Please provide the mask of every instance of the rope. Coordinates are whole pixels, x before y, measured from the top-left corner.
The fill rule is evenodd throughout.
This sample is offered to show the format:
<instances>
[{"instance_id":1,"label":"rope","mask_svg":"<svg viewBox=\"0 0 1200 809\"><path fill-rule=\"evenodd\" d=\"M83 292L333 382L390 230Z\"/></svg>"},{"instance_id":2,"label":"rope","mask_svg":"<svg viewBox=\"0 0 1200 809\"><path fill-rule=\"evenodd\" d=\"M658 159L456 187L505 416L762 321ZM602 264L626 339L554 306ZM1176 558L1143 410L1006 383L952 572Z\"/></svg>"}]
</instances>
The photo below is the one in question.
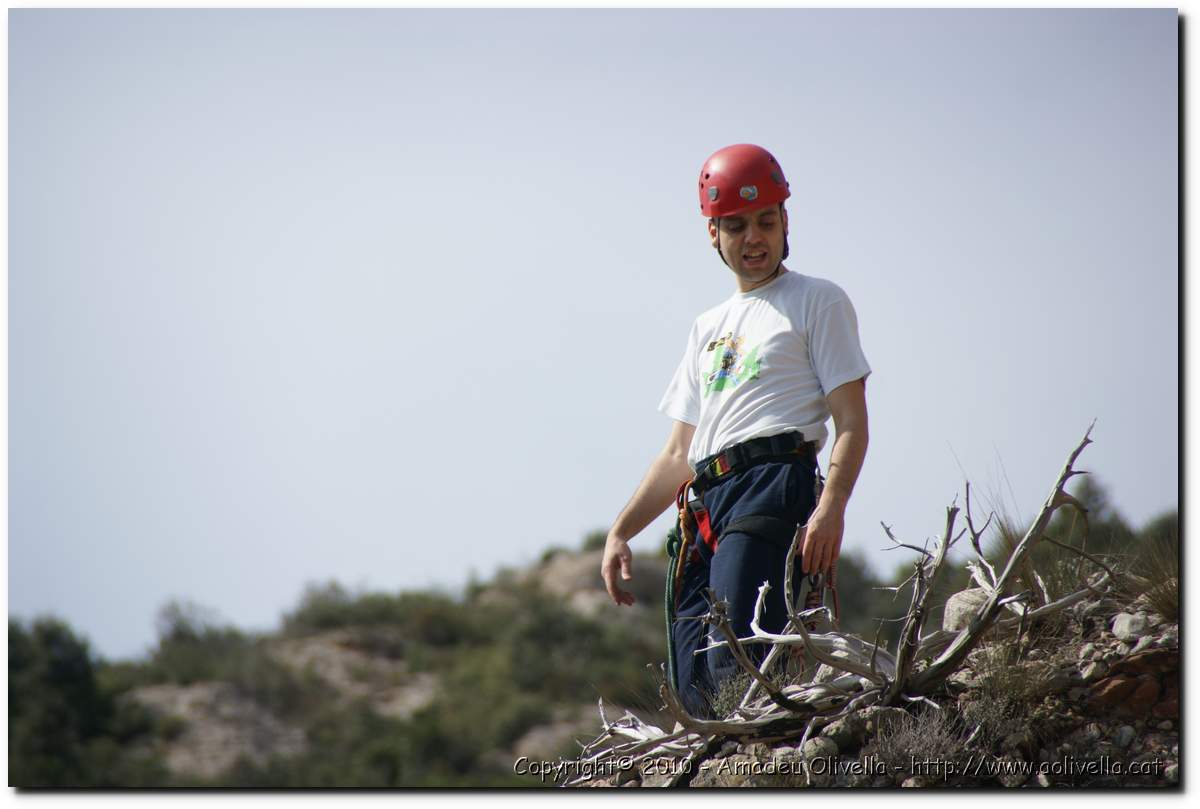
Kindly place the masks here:
<instances>
[{"instance_id":1,"label":"rope","mask_svg":"<svg viewBox=\"0 0 1200 809\"><path fill-rule=\"evenodd\" d=\"M666 626L668 677L672 688L676 680L676 659L672 633L678 597L683 578L683 570L695 536L688 525L687 500L693 480L689 479L682 485L677 493L676 503L679 509L674 529L668 534L666 548L669 560L667 568L664 596L664 614Z\"/></svg>"}]
</instances>

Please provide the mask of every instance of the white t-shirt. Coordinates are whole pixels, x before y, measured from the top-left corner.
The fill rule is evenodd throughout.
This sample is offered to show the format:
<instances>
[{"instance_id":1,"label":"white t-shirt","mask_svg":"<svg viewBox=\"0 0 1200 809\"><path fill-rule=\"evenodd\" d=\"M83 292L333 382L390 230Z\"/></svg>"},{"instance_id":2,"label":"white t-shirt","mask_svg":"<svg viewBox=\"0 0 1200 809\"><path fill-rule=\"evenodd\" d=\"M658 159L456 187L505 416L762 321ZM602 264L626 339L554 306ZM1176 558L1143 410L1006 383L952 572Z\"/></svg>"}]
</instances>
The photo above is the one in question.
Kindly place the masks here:
<instances>
[{"instance_id":1,"label":"white t-shirt","mask_svg":"<svg viewBox=\"0 0 1200 809\"><path fill-rule=\"evenodd\" d=\"M785 271L769 283L748 292L740 292L697 317L690 330L686 351L658 407L666 416L697 426L687 458L694 469L698 461L733 445L757 437L798 430L822 448L829 433L824 424L830 416L825 396L842 384L868 376L871 371L860 346L855 310L845 292L831 281Z\"/></svg>"}]
</instances>

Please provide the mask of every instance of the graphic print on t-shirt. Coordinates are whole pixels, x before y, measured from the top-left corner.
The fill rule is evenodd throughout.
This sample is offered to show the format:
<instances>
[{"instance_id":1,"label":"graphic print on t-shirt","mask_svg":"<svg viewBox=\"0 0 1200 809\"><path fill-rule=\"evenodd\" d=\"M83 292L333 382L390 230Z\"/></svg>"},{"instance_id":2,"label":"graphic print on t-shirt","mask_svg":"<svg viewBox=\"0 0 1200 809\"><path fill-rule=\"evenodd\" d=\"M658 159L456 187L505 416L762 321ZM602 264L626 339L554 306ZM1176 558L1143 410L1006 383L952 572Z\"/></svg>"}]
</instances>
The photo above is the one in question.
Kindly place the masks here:
<instances>
[{"instance_id":1,"label":"graphic print on t-shirt","mask_svg":"<svg viewBox=\"0 0 1200 809\"><path fill-rule=\"evenodd\" d=\"M710 372L705 378L704 395L730 388L734 388L749 380L758 378L762 361L758 358L759 346L755 346L747 355L744 351L745 336L734 337L731 331L722 337L709 343L705 352L714 354Z\"/></svg>"}]
</instances>

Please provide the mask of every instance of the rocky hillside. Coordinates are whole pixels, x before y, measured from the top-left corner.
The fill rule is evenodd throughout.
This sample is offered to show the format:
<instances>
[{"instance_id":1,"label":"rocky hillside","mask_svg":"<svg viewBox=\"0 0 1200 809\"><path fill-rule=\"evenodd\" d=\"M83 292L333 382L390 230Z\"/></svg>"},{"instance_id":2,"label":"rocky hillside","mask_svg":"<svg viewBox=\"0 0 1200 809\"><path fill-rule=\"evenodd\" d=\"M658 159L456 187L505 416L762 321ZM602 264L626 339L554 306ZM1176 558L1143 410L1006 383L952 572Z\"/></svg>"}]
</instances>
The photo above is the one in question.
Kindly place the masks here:
<instances>
[{"instance_id":1,"label":"rocky hillside","mask_svg":"<svg viewBox=\"0 0 1200 809\"><path fill-rule=\"evenodd\" d=\"M528 568L504 571L488 584L476 586L463 600L410 598L388 607L403 617L373 616L360 604L382 596L338 597L332 606L324 595L313 596L281 633L254 638L251 665L274 672L273 681L300 683L327 713L322 719L300 706L256 700L252 683L206 678L188 682L153 682L131 686L118 699L149 711L160 731L139 741L138 753L160 758L177 785L232 784L251 771L263 775L322 753L314 730L339 712L367 712L391 723L400 732L439 723L441 714L523 706L493 736L499 745L481 751L470 764L486 783L541 785L540 780L513 771L517 759L548 760L578 750L578 740L593 737L602 730L596 707L599 696L616 706L645 710L652 695L642 668L645 660L664 657L661 598L665 559L650 555L634 556L636 606L617 610L609 601L599 577L601 551L570 552L559 549ZM544 681L512 684L511 666L532 663L553 665L554 648L540 660L505 660L516 654L505 641L480 654L479 644L494 627L472 624L476 615L492 616L510 630L518 614L530 623L528 634L536 638L546 624L546 642L556 647L553 622L539 619L539 610L559 612L559 630L585 641L590 636L601 642L595 652L611 647L594 681L587 676L593 664L581 648L571 652L583 676L573 679L566 673L561 687L543 695ZM472 677L475 662L485 676L488 669L505 674L482 706L457 692ZM604 674L621 670L620 679Z\"/></svg>"},{"instance_id":2,"label":"rocky hillside","mask_svg":"<svg viewBox=\"0 0 1200 809\"><path fill-rule=\"evenodd\" d=\"M1157 613L1146 596L1123 600L1120 596L1081 602L1049 626L1040 627L1022 639L996 637L978 648L933 700L937 706L868 707L829 725L800 747L798 738L743 744L727 738L676 780L691 787L956 787L989 786L1039 788L1125 786L1165 787L1179 784L1179 724L1180 718L1179 629L1177 620ZM668 783L681 769L673 761L658 758L633 769L598 774L583 786L657 787ZM954 628L957 617L947 608L945 628Z\"/></svg>"}]
</instances>

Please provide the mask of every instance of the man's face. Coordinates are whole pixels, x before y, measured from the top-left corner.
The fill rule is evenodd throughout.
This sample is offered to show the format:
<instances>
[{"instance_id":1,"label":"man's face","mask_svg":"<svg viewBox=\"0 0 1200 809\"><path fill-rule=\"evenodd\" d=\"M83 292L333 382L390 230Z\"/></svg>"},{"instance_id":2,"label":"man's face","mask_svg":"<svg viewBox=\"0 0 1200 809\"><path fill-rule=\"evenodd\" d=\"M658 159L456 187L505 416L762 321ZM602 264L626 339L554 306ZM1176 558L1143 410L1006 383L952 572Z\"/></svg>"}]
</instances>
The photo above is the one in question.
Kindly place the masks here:
<instances>
[{"instance_id":1,"label":"man's face","mask_svg":"<svg viewBox=\"0 0 1200 809\"><path fill-rule=\"evenodd\" d=\"M764 281L772 275L782 259L787 228L787 214L781 205L775 204L733 216L721 217L718 222L710 221L708 227L713 246L719 248L726 262L738 277L741 286L751 285Z\"/></svg>"}]
</instances>

